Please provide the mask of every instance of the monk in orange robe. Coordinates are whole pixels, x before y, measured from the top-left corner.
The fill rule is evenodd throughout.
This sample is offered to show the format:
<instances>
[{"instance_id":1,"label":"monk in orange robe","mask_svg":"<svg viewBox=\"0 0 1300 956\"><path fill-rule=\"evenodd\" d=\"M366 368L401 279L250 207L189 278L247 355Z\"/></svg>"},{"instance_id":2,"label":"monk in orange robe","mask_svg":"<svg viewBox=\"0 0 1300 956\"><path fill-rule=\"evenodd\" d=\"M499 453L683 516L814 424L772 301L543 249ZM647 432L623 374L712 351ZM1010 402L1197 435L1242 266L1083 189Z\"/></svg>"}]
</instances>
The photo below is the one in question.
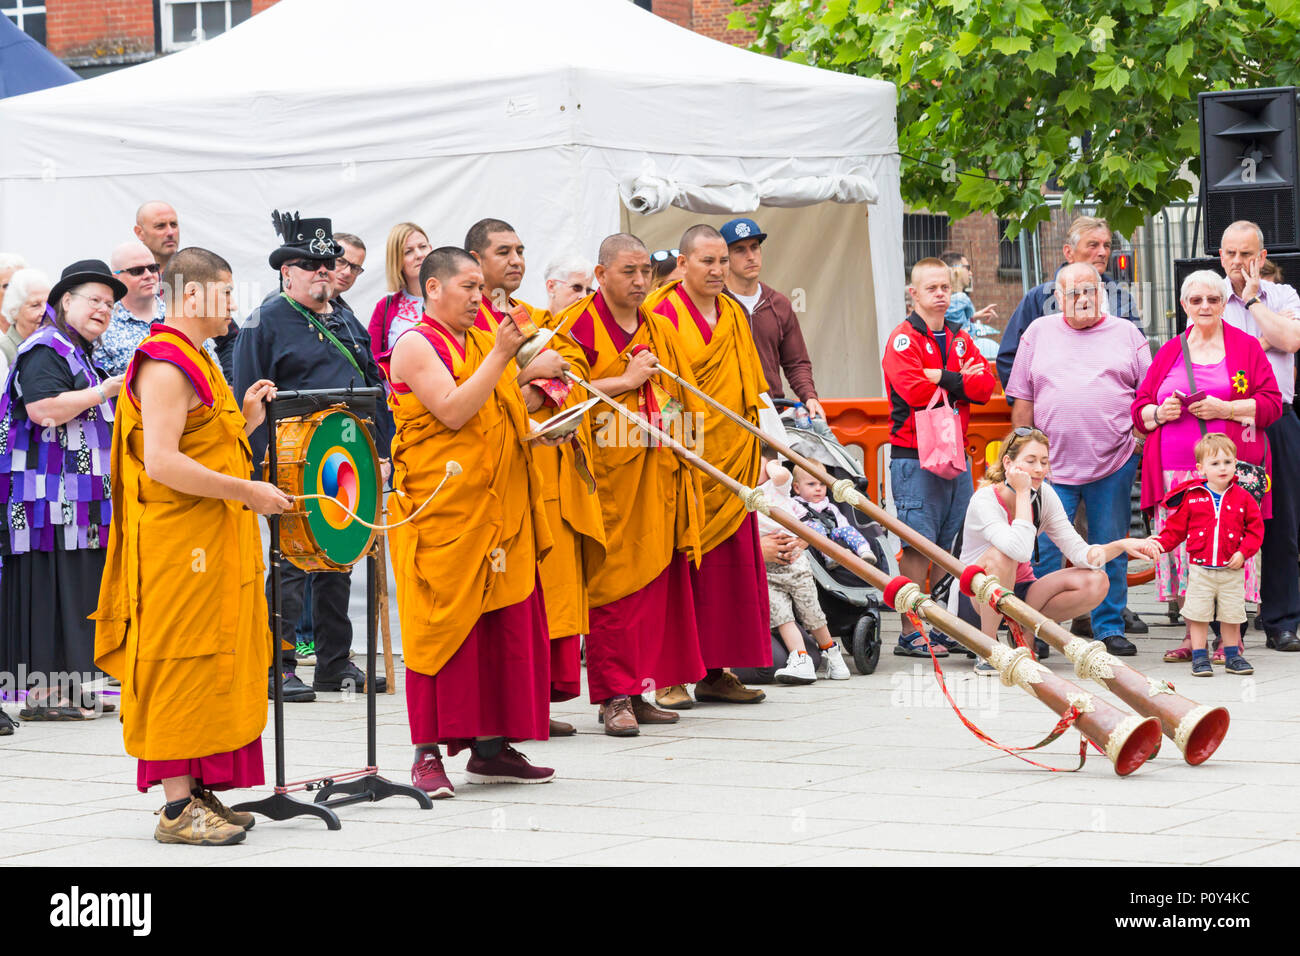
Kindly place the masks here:
<instances>
[{"instance_id":1,"label":"monk in orange robe","mask_svg":"<svg viewBox=\"0 0 1300 956\"><path fill-rule=\"evenodd\" d=\"M702 655L709 673L695 688L695 700L754 704L765 699L764 692L746 687L726 668L772 666L770 614L766 574L755 515L746 511L743 501L721 484L704 479L706 521L701 542L703 557L692 582ZM678 247L685 276L655 291L646 306L670 322L679 337L700 389L757 426L760 398L767 386L744 307L725 291L729 253L724 238L713 227L701 224L686 230ZM705 409L699 442L708 463L751 488L761 482L761 444L758 438L710 407ZM692 701L684 686L659 688L656 700L665 707L690 708Z\"/></svg>"},{"instance_id":2,"label":"monk in orange robe","mask_svg":"<svg viewBox=\"0 0 1300 956\"><path fill-rule=\"evenodd\" d=\"M536 446L533 453L543 476L545 505L555 545L539 567L551 639L551 699L554 703L575 698L581 693L581 637L589 627L586 578L604 558L605 542L600 506L590 474L592 431L588 416L572 439L556 447ZM524 246L513 227L501 219L483 218L467 232L465 248L480 263L486 288L475 327L494 333L508 313L517 315L520 308L539 329L551 327L552 315L514 297L525 274ZM590 375L580 348L565 334L552 337L547 348L516 376L532 419L541 424L587 397L562 377L567 363L583 379ZM572 724L550 718L549 736L571 736L577 732Z\"/></svg>"},{"instance_id":3,"label":"monk in orange robe","mask_svg":"<svg viewBox=\"0 0 1300 956\"><path fill-rule=\"evenodd\" d=\"M215 846L241 842L254 823L252 814L229 811L212 791L263 784L261 737L266 721L265 673L271 662L271 638L263 589L260 535L255 514L279 514L293 505L290 498L269 483L250 481L251 451L246 436L265 419L264 400L275 395L273 383L262 379L249 388L240 407L220 369L200 343L225 332L233 307L231 267L219 256L197 247L176 251L162 276L163 287L174 291L165 325L156 325L139 346L127 370L117 411L112 450L112 524L96 619L95 664L121 681L121 714L126 752L138 758L137 785L141 792L160 782L167 802L154 835L159 842Z\"/></svg>"},{"instance_id":4,"label":"monk in orange robe","mask_svg":"<svg viewBox=\"0 0 1300 956\"><path fill-rule=\"evenodd\" d=\"M389 400L396 422L393 456L395 493L390 500L391 535L405 664L408 714L415 753L412 782L435 798L455 793L443 767L439 743L452 753L472 749L466 772L471 783L543 783L553 779L553 769L533 766L510 743L547 737L550 689L548 624L537 568L552 546L542 498L543 480L525 439L530 428L513 358L525 338L508 317L493 334L475 328L485 280L477 263L464 249L443 246L426 256L419 277L426 299L423 320L396 340L387 371L392 389ZM429 498L453 460L463 469L430 502Z\"/></svg>"},{"instance_id":5,"label":"monk in orange robe","mask_svg":"<svg viewBox=\"0 0 1300 956\"><path fill-rule=\"evenodd\" d=\"M672 723L679 716L643 701L641 694L658 686L694 682L705 674L696 627L689 558L698 556L703 525L700 474L615 412L607 409L597 417L595 443L596 481L604 520L607 550L604 562L587 580L591 605L587 652L587 674L591 701L600 704L606 734L621 736L637 735L640 723ZM652 371L659 363L691 382L690 363L668 321L643 308L651 274L650 255L639 238L618 233L602 242L596 274L601 290L571 305L556 320L584 350L593 385L633 411L647 416L689 448L695 440L687 434L701 411L696 397Z\"/></svg>"}]
</instances>

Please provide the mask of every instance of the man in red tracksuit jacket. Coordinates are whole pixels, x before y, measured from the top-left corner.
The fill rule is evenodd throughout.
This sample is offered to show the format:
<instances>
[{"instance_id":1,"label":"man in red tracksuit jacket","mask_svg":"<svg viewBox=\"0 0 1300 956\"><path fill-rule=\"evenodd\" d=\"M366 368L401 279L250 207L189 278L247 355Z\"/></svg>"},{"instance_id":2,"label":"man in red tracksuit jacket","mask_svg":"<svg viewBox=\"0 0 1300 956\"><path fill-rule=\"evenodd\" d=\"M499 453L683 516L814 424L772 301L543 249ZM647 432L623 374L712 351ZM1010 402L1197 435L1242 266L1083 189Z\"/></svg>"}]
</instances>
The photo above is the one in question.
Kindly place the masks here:
<instances>
[{"instance_id":1,"label":"man in red tracksuit jacket","mask_svg":"<svg viewBox=\"0 0 1300 956\"><path fill-rule=\"evenodd\" d=\"M954 478L943 478L919 467L914 413L925 408L937 390L942 389L958 412L963 445L969 421L970 403L986 404L996 386L996 375L966 332L943 319L952 298L949 268L938 258L925 258L913 265L908 291L915 309L890 335L882 361L885 383L891 403L891 443L890 486L899 519L930 540L949 550L963 523L973 490L968 460L966 470ZM916 550L905 545L899 562L901 574L923 585L930 569L928 561ZM895 655L929 657L923 640L905 619ZM930 636L937 656L945 656L949 650L963 650L957 642L936 631Z\"/></svg>"},{"instance_id":2,"label":"man in red tracksuit jacket","mask_svg":"<svg viewBox=\"0 0 1300 956\"><path fill-rule=\"evenodd\" d=\"M1244 566L1260 549L1264 535L1264 523L1257 501L1238 484L1234 442L1217 431L1201 438L1194 448L1201 476L1175 486L1163 502L1170 514L1162 533L1151 537L1167 553L1186 540L1188 563L1187 587L1182 611L1191 640L1194 676L1211 676L1213 672L1206 648L1209 621L1219 621L1225 658L1222 662L1230 673L1253 674L1253 669L1241 654L1241 626L1245 621Z\"/></svg>"}]
</instances>

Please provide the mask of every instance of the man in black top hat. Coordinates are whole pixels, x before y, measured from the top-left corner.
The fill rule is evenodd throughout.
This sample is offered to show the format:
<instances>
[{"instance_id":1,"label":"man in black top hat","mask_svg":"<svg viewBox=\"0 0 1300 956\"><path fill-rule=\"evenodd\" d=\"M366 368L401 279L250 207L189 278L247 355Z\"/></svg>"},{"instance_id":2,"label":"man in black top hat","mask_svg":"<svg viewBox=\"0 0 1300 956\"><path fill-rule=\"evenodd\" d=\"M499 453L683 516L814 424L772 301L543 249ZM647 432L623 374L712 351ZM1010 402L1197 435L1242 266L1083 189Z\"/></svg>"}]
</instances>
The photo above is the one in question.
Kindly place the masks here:
<instances>
[{"instance_id":1,"label":"man in black top hat","mask_svg":"<svg viewBox=\"0 0 1300 956\"><path fill-rule=\"evenodd\" d=\"M334 239L329 219L301 220L297 214L272 217L285 242L269 256L270 265L279 272L282 291L267 297L245 322L235 343L235 390L262 379L274 381L280 390L382 386L382 376L370 350L368 333L351 312L330 302L332 271L343 251ZM280 652L285 674L283 689L285 701L314 701L316 691L363 690L366 675L349 660L353 632L349 618L350 572L319 572L311 574L317 666L311 689L295 676L293 650ZM308 573L285 561L281 561L281 638L293 646L295 623L300 619ZM376 445L387 477L389 449L393 430L391 414L381 401L374 416L377 427ZM255 464L262 466L269 438L265 424L249 435ZM376 690L385 690L383 676L376 677Z\"/></svg>"}]
</instances>

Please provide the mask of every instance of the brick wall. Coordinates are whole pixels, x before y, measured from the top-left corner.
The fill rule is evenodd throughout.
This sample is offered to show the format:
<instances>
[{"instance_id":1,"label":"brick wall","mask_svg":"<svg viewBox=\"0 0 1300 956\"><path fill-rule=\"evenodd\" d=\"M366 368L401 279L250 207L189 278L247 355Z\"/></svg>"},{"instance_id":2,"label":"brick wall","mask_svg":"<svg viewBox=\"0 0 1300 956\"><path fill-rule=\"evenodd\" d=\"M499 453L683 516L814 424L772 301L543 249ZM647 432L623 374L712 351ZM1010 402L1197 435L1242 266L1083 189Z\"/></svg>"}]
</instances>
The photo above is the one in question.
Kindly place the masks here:
<instances>
[{"instance_id":1,"label":"brick wall","mask_svg":"<svg viewBox=\"0 0 1300 956\"><path fill-rule=\"evenodd\" d=\"M654 13L679 25L716 40L737 45L748 45L754 38L752 31L728 30L729 15L737 9L733 0L653 0L652 7Z\"/></svg>"},{"instance_id":2,"label":"brick wall","mask_svg":"<svg viewBox=\"0 0 1300 956\"><path fill-rule=\"evenodd\" d=\"M977 311L992 303L996 308L998 318L987 323L1002 329L1023 296L1020 276L1004 274L999 276L999 239L996 217L986 214L976 214L951 223L949 247L966 255L971 263L973 279L972 301Z\"/></svg>"},{"instance_id":3,"label":"brick wall","mask_svg":"<svg viewBox=\"0 0 1300 956\"><path fill-rule=\"evenodd\" d=\"M151 0L47 0L47 46L52 53L63 58L88 57L109 57L152 51L154 47L154 20Z\"/></svg>"},{"instance_id":4,"label":"brick wall","mask_svg":"<svg viewBox=\"0 0 1300 956\"><path fill-rule=\"evenodd\" d=\"M154 52L155 23L152 0L46 0L47 46L52 53L64 59L107 58ZM274 5L279 0L252 0L252 11L254 15Z\"/></svg>"}]
</instances>

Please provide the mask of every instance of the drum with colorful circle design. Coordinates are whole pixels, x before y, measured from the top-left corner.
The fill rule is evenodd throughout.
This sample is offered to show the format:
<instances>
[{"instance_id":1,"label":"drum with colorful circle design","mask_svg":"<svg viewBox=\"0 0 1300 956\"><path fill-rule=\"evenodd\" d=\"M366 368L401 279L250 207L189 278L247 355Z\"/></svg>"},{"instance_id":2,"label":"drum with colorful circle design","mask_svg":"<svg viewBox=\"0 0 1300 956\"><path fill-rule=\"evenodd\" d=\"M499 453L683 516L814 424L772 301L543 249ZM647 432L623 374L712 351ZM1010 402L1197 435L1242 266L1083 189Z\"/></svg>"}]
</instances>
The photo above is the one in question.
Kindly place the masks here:
<instances>
[{"instance_id":1,"label":"drum with colorful circle design","mask_svg":"<svg viewBox=\"0 0 1300 956\"><path fill-rule=\"evenodd\" d=\"M334 407L304 417L283 419L277 422L277 487L292 496L319 494L333 500L303 499L281 518L281 551L290 562L305 571L347 571L370 551L376 532L357 521L336 505L336 501L369 523L378 524L382 497L379 459L366 425L346 408Z\"/></svg>"}]
</instances>

